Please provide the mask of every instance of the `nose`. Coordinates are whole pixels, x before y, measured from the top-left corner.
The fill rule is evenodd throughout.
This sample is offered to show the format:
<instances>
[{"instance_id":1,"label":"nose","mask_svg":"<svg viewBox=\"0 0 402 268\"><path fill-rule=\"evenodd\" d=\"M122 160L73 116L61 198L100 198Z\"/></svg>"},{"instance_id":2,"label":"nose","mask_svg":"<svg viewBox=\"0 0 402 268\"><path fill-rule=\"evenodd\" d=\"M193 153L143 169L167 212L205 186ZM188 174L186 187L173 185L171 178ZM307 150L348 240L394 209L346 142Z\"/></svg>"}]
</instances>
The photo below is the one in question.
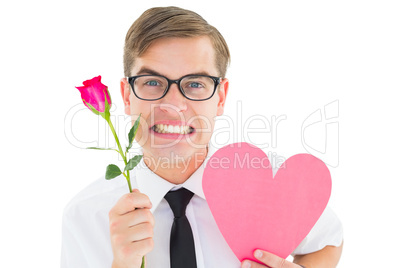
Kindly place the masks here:
<instances>
[{"instance_id":1,"label":"nose","mask_svg":"<svg viewBox=\"0 0 402 268\"><path fill-rule=\"evenodd\" d=\"M177 83L173 83L168 90L167 94L160 100L160 109L164 111L164 112L173 113L182 112L186 110L187 110L187 100L182 94Z\"/></svg>"}]
</instances>

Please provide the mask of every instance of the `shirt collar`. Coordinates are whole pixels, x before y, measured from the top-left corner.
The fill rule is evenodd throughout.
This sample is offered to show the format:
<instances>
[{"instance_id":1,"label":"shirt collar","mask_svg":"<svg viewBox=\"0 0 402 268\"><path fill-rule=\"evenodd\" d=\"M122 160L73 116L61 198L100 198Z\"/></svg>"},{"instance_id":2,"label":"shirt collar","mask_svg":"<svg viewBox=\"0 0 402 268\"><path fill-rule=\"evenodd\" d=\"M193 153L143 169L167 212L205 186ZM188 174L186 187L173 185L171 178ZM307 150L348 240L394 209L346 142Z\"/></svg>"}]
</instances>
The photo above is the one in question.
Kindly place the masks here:
<instances>
[{"instance_id":1,"label":"shirt collar","mask_svg":"<svg viewBox=\"0 0 402 268\"><path fill-rule=\"evenodd\" d=\"M135 171L135 175L138 187L138 189L149 197L152 204L151 212L153 213L160 203L168 191L174 189L178 189L183 187L191 191L196 195L200 197L205 200L205 196L202 187L202 178L205 166L209 159L216 150L209 146L207 157L197 170L182 184L177 185L169 182L164 179L153 172L147 167L142 159L138 166L136 167Z\"/></svg>"}]
</instances>

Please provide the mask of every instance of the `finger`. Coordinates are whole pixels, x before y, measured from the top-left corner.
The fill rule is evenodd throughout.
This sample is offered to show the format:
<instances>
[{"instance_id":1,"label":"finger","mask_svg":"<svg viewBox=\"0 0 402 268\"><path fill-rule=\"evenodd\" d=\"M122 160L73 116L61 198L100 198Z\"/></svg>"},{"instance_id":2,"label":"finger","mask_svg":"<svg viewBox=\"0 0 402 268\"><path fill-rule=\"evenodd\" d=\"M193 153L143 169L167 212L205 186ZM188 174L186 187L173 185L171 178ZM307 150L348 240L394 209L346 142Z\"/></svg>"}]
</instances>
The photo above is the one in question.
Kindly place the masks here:
<instances>
[{"instance_id":1,"label":"finger","mask_svg":"<svg viewBox=\"0 0 402 268\"><path fill-rule=\"evenodd\" d=\"M126 244L122 247L121 247L119 251L115 253L119 258L126 261L123 262L133 264L133 266L126 266L129 267L139 267L141 263L142 259L142 256L144 256L152 250L154 245L153 240L152 238L148 238L143 240L142 240L135 243L130 243ZM138 263L135 262L137 261Z\"/></svg>"},{"instance_id":2,"label":"finger","mask_svg":"<svg viewBox=\"0 0 402 268\"><path fill-rule=\"evenodd\" d=\"M151 209L143 208L141 209L137 209L131 213L133 216L127 220L129 220L129 225L127 226L131 227L141 223L150 223L153 227L155 223L154 217L150 210Z\"/></svg>"},{"instance_id":3,"label":"finger","mask_svg":"<svg viewBox=\"0 0 402 268\"><path fill-rule=\"evenodd\" d=\"M114 245L118 248L131 243L141 241L145 239L152 238L153 236L153 226L150 225L152 224L146 223L142 223L126 230L123 232L119 232L111 233L111 239L112 245Z\"/></svg>"},{"instance_id":4,"label":"finger","mask_svg":"<svg viewBox=\"0 0 402 268\"><path fill-rule=\"evenodd\" d=\"M265 265L260 264L256 262L248 260L246 260L242 262L241 267L242 268L267 268L267 266Z\"/></svg>"},{"instance_id":5,"label":"finger","mask_svg":"<svg viewBox=\"0 0 402 268\"><path fill-rule=\"evenodd\" d=\"M136 191L122 196L111 210L109 214L110 216L119 215L123 215L129 212L133 211L137 208L146 208L151 209L152 205L148 196L139 192Z\"/></svg>"},{"instance_id":6,"label":"finger","mask_svg":"<svg viewBox=\"0 0 402 268\"><path fill-rule=\"evenodd\" d=\"M152 238L147 238L132 244L132 248L134 252L136 252L137 255L141 256L141 257L146 255L147 254L153 249L154 243Z\"/></svg>"},{"instance_id":7,"label":"finger","mask_svg":"<svg viewBox=\"0 0 402 268\"><path fill-rule=\"evenodd\" d=\"M137 209L123 215L118 215L110 218L109 221L110 229L110 233L113 233L120 232L135 225L143 223L150 223L153 227L155 222L153 216L149 209L142 208L144 209Z\"/></svg>"},{"instance_id":8,"label":"finger","mask_svg":"<svg viewBox=\"0 0 402 268\"><path fill-rule=\"evenodd\" d=\"M254 252L254 256L260 261L269 266L273 268L299 268L299 266L280 257L272 253L261 250L257 250Z\"/></svg>"},{"instance_id":9,"label":"finger","mask_svg":"<svg viewBox=\"0 0 402 268\"><path fill-rule=\"evenodd\" d=\"M152 238L153 236L153 226L148 223L142 223L132 227L129 231L128 236L131 242L135 242L143 240L148 238Z\"/></svg>"}]
</instances>

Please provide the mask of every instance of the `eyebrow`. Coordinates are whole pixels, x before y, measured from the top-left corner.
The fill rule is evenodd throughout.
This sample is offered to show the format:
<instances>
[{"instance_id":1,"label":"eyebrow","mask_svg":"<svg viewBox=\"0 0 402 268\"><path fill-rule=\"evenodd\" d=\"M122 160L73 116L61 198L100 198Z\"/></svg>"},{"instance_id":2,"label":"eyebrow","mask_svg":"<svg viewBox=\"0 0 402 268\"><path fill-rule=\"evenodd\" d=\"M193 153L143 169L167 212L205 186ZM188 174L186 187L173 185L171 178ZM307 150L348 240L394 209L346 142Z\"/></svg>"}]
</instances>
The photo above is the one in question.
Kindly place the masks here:
<instances>
[{"instance_id":1,"label":"eyebrow","mask_svg":"<svg viewBox=\"0 0 402 268\"><path fill-rule=\"evenodd\" d=\"M150 68L146 67L142 67L138 72L137 75L141 75L146 74L153 75L166 76ZM209 73L202 71L203 72L199 72L187 74L182 76L182 77L190 75L194 75L195 76L199 75L212 76Z\"/></svg>"}]
</instances>

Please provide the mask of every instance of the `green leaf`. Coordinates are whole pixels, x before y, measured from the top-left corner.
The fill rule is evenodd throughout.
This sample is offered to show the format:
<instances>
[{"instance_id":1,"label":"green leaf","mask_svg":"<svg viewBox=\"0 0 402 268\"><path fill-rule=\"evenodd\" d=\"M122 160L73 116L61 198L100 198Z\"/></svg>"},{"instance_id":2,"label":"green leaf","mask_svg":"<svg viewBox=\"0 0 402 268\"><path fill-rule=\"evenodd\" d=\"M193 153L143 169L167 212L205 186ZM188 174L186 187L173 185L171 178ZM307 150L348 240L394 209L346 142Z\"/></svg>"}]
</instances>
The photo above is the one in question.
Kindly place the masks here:
<instances>
[{"instance_id":1,"label":"green leaf","mask_svg":"<svg viewBox=\"0 0 402 268\"><path fill-rule=\"evenodd\" d=\"M106 174L105 176L106 180L109 180L114 178L122 174L122 172L119 167L113 164L111 164L107 166L106 170Z\"/></svg>"},{"instance_id":2,"label":"green leaf","mask_svg":"<svg viewBox=\"0 0 402 268\"><path fill-rule=\"evenodd\" d=\"M142 155L137 155L135 156L129 160L129 161L126 166L124 170L126 171L127 170L131 170L141 161L142 157Z\"/></svg>"},{"instance_id":3,"label":"green leaf","mask_svg":"<svg viewBox=\"0 0 402 268\"><path fill-rule=\"evenodd\" d=\"M129 144L126 149L126 153L130 148L131 150L132 144L133 142L136 134L138 130L141 114L140 114L134 124L130 130L128 134Z\"/></svg>"},{"instance_id":4,"label":"green leaf","mask_svg":"<svg viewBox=\"0 0 402 268\"><path fill-rule=\"evenodd\" d=\"M112 148L106 148L92 147L88 147L85 149L89 149L102 150L113 150L119 153L120 152L116 149Z\"/></svg>"}]
</instances>

